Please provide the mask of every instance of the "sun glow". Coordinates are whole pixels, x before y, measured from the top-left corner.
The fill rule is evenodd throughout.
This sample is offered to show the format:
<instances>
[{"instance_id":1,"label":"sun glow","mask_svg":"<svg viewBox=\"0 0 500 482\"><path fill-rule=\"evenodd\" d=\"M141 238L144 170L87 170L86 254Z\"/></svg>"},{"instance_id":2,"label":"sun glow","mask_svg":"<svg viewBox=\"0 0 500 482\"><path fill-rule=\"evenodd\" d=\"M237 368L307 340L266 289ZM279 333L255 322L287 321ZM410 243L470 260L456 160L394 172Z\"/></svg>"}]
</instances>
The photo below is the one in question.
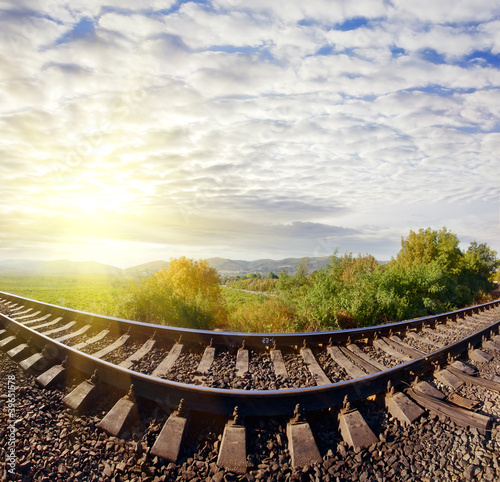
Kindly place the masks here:
<instances>
[{"instance_id":1,"label":"sun glow","mask_svg":"<svg viewBox=\"0 0 500 482\"><path fill-rule=\"evenodd\" d=\"M70 206L72 206L83 214L97 214L100 212L123 212L134 207L135 202L142 194L126 185L106 185L104 186L94 186L82 193L74 193L68 200Z\"/></svg>"}]
</instances>

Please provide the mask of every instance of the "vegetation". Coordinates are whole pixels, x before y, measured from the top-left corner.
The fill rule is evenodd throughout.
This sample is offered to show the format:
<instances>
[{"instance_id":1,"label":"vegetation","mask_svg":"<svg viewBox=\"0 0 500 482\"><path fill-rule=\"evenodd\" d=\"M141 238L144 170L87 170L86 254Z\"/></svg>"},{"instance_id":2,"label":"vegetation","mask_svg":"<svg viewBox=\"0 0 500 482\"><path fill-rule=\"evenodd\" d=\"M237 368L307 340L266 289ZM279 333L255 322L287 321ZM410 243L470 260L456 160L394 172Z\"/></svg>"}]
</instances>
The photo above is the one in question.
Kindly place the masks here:
<instances>
[{"instance_id":1,"label":"vegetation","mask_svg":"<svg viewBox=\"0 0 500 482\"><path fill-rule=\"evenodd\" d=\"M196 261L183 257L171 260L167 269L162 268L153 275L131 283L125 293L120 310L120 315L126 318L175 326L205 329L224 326L227 316L224 302L219 284L220 278L215 269L210 268L206 260Z\"/></svg>"},{"instance_id":2,"label":"vegetation","mask_svg":"<svg viewBox=\"0 0 500 482\"><path fill-rule=\"evenodd\" d=\"M169 325L207 329L219 328L236 331L267 332L308 331L366 326L387 321L397 321L451 310L486 300L494 287L493 280L500 281L500 263L495 252L486 245L472 242L466 251L460 250L458 237L444 228L438 231L429 228L411 232L401 242L401 250L388 264L380 266L372 255L333 254L329 266L310 273L309 258L302 259L294 275L282 270L278 275L271 271L266 276L256 273L221 280L215 269L210 268L207 261L181 258L171 260L168 266L147 277L132 278L102 275L58 276L0 276L0 290L80 310Z\"/></svg>"},{"instance_id":3,"label":"vegetation","mask_svg":"<svg viewBox=\"0 0 500 482\"><path fill-rule=\"evenodd\" d=\"M93 274L77 275L58 274L54 275L0 275L0 290L21 296L82 311L113 316L118 313L118 306L121 292L128 283L127 278L120 276Z\"/></svg>"}]
</instances>

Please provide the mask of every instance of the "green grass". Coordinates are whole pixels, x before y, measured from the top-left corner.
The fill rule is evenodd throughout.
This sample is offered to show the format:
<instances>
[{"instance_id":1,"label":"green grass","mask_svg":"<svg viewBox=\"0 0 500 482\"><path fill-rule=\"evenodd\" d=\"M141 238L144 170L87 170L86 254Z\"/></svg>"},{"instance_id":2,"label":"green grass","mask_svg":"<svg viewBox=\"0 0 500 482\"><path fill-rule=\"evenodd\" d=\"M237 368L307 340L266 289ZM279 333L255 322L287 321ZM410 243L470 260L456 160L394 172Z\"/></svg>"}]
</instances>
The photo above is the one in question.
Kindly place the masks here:
<instances>
[{"instance_id":1,"label":"green grass","mask_svg":"<svg viewBox=\"0 0 500 482\"><path fill-rule=\"evenodd\" d=\"M119 303L123 293L130 281L127 277L102 275L0 275L0 290L39 301L83 311L111 316L117 316ZM268 299L265 295L245 292L222 286L222 293L226 302L228 312L232 312L241 306L259 306Z\"/></svg>"},{"instance_id":2,"label":"green grass","mask_svg":"<svg viewBox=\"0 0 500 482\"><path fill-rule=\"evenodd\" d=\"M115 316L121 292L128 284L128 278L124 277L104 275L0 275L0 291L6 292L44 302L93 313Z\"/></svg>"},{"instance_id":3,"label":"green grass","mask_svg":"<svg viewBox=\"0 0 500 482\"><path fill-rule=\"evenodd\" d=\"M264 303L269 298L263 294L258 294L241 291L224 286L221 286L221 291L226 303L226 307L228 312L233 312L239 307L243 305L248 306L252 306L256 307Z\"/></svg>"}]
</instances>

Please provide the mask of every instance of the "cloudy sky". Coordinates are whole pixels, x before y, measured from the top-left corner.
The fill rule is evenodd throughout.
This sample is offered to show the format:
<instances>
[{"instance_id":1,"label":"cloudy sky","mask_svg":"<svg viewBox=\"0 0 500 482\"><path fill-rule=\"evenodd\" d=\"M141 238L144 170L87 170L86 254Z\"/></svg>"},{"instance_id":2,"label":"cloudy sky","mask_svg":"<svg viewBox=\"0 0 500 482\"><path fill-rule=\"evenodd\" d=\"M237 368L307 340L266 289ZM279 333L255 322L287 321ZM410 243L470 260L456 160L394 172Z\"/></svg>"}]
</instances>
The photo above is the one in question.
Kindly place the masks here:
<instances>
[{"instance_id":1,"label":"cloudy sky","mask_svg":"<svg viewBox=\"0 0 500 482\"><path fill-rule=\"evenodd\" d=\"M0 259L15 258L93 260L121 266L184 255L197 258L217 256L245 259L320 256L339 252L368 253L387 260L399 250L401 237L418 228L447 228L458 235L464 249L474 239L500 251L500 5L497 0L217 0L209 1L155 0L1 0L0 139Z\"/></svg>"}]
</instances>

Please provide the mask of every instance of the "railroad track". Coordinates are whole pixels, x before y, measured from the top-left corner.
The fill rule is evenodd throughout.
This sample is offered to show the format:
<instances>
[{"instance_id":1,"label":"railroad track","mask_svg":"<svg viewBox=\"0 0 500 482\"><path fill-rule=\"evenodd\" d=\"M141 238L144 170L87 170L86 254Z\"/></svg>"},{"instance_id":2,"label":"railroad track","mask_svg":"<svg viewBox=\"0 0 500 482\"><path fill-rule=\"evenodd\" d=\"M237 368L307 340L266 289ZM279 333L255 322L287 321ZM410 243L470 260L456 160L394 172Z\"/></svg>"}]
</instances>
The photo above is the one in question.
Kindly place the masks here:
<instances>
[{"instance_id":1,"label":"railroad track","mask_svg":"<svg viewBox=\"0 0 500 482\"><path fill-rule=\"evenodd\" d=\"M138 416L137 400L146 400L169 414L161 431L152 442L151 455L173 462L177 462L190 418L199 420L200 415L227 419L218 450L217 465L235 473L245 474L248 467L248 453L245 420L259 418L287 420L285 432L291 467L302 467L322 460L309 420L327 414L335 420L334 427L348 444L357 449L376 444L378 439L355 405L369 399L377 399L392 417L404 424L413 424L426 410L450 418L458 425L485 433L491 429L492 417L474 410L473 401L457 394L461 386L472 385L498 392L500 388L498 381L477 376L475 365L488 363L500 348L500 301L430 317L358 329L316 333L259 334L201 331L160 326L80 312L0 292L0 347L27 372L34 373L42 387L70 387L62 402L75 413L83 412L99 399L112 399L111 409L98 423L111 437L127 433Z\"/></svg>"}]
</instances>

